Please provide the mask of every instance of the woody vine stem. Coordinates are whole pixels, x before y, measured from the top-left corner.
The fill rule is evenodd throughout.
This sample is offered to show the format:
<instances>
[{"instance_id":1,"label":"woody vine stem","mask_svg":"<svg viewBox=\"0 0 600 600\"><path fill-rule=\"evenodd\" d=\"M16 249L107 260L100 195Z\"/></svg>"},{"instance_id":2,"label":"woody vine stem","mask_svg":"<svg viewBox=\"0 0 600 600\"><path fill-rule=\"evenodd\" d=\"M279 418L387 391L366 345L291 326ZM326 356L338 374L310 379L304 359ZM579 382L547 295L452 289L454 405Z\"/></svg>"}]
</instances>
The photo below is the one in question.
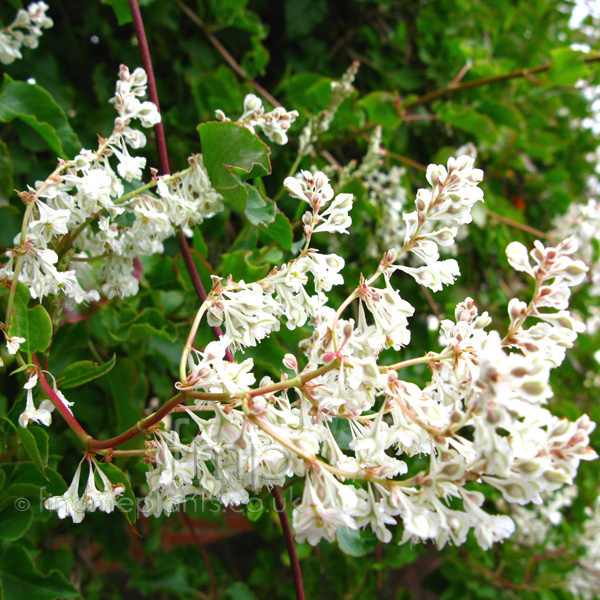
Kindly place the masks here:
<instances>
[{"instance_id":1,"label":"woody vine stem","mask_svg":"<svg viewBox=\"0 0 600 600\"><path fill-rule=\"evenodd\" d=\"M160 113L160 106L150 52L140 8L137 0L128 0L133 19L134 27L139 44L142 63L148 77L148 95ZM295 591L297 600L305 600L301 571L292 532L280 488L275 487L273 491L292 569ZM201 303L205 301L207 296L194 262L186 239L180 227L177 232L177 239L187 269ZM161 170L163 175L168 175L170 171L167 147L162 120L154 126ZM214 326L213 330L218 340L222 337L223 333L220 327ZM213 573L207 554L203 553L208 572ZM225 355L229 361L234 362L232 351L227 347ZM179 394L175 398L182 396L180 402L185 398L185 394ZM216 587L213 580L213 592Z\"/></svg>"}]
</instances>

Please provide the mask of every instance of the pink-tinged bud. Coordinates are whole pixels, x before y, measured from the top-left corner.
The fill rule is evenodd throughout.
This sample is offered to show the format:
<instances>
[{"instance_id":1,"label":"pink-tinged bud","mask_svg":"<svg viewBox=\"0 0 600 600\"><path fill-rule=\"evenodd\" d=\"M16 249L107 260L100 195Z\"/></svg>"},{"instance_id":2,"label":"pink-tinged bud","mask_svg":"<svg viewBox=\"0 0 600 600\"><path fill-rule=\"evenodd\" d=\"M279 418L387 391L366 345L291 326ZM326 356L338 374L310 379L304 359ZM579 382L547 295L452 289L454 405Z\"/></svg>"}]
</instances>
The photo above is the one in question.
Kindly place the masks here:
<instances>
[{"instance_id":1,"label":"pink-tinged bud","mask_svg":"<svg viewBox=\"0 0 600 600\"><path fill-rule=\"evenodd\" d=\"M257 415L262 414L267 408L268 404L267 400L262 396L255 396L252 400L249 406L251 414Z\"/></svg>"},{"instance_id":2,"label":"pink-tinged bud","mask_svg":"<svg viewBox=\"0 0 600 600\"><path fill-rule=\"evenodd\" d=\"M353 328L351 324L347 323L344 327L343 332L344 338L346 342L350 337L351 337L353 332Z\"/></svg>"},{"instance_id":3,"label":"pink-tinged bud","mask_svg":"<svg viewBox=\"0 0 600 600\"><path fill-rule=\"evenodd\" d=\"M284 357L283 362L284 366L297 374L298 372L298 365L297 360L295 356L291 354L286 354Z\"/></svg>"},{"instance_id":4,"label":"pink-tinged bud","mask_svg":"<svg viewBox=\"0 0 600 600\"><path fill-rule=\"evenodd\" d=\"M324 364L328 364L334 361L337 357L336 353L332 352L330 352L323 354L321 358Z\"/></svg>"},{"instance_id":5,"label":"pink-tinged bud","mask_svg":"<svg viewBox=\"0 0 600 600\"><path fill-rule=\"evenodd\" d=\"M398 256L398 250L395 248L391 248L393 249L388 250L384 258L385 265L386 264L391 264L395 262Z\"/></svg>"},{"instance_id":6,"label":"pink-tinged bud","mask_svg":"<svg viewBox=\"0 0 600 600\"><path fill-rule=\"evenodd\" d=\"M523 302L518 299L514 298L509 303L508 308L509 316L513 322L517 320L522 316L526 314L527 304Z\"/></svg>"}]
</instances>

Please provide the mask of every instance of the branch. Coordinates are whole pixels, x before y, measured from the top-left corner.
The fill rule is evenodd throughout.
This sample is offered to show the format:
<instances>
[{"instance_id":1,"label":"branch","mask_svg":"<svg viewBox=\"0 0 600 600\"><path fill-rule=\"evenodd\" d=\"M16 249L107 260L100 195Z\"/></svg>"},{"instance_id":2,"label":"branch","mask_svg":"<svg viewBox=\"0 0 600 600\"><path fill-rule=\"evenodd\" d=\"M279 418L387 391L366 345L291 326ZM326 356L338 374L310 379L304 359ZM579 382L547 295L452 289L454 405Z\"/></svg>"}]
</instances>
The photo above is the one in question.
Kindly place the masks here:
<instances>
[{"instance_id":1,"label":"branch","mask_svg":"<svg viewBox=\"0 0 600 600\"><path fill-rule=\"evenodd\" d=\"M148 77L148 94L150 99L156 106L160 114L160 107L151 57L140 9L137 0L128 0L133 19L136 34L139 44L142 63ZM176 238L183 256L184 262L192 280L195 290L201 302L205 300L207 295L197 270L187 241L181 230L179 228ZM163 175L169 175L170 171L167 148L162 119L155 127L156 140L161 171ZM213 331L218 339L222 338L223 332L220 327L212 327ZM227 349L226 353L228 361L235 362L231 351Z\"/></svg>"},{"instance_id":2,"label":"branch","mask_svg":"<svg viewBox=\"0 0 600 600\"><path fill-rule=\"evenodd\" d=\"M42 388L54 406L65 420L69 426L84 443L93 439L78 422L69 409L62 400L56 393L53 388L48 382L37 358L35 354L32 354L32 359L37 368L38 379Z\"/></svg>"},{"instance_id":3,"label":"branch","mask_svg":"<svg viewBox=\"0 0 600 600\"><path fill-rule=\"evenodd\" d=\"M295 591L297 600L304 600L305 598L303 587L301 571L296 551L292 532L286 510L282 493L281 487L275 486L272 491L276 504L276 509L279 516L283 532L292 569Z\"/></svg>"},{"instance_id":4,"label":"branch","mask_svg":"<svg viewBox=\"0 0 600 600\"><path fill-rule=\"evenodd\" d=\"M200 550L211 582L212 595L215 599L219 596L219 591L215 575L205 546L201 538L197 533L193 523L189 516L186 512L180 513L180 517L187 527L194 541Z\"/></svg>"},{"instance_id":5,"label":"branch","mask_svg":"<svg viewBox=\"0 0 600 600\"><path fill-rule=\"evenodd\" d=\"M87 443L87 450L98 450L116 447L133 438L147 431L148 429L157 424L174 408L182 403L188 398L187 394L181 392L162 405L157 411L140 420L133 426L124 432L112 438L105 440L98 440L90 437Z\"/></svg>"},{"instance_id":6,"label":"branch","mask_svg":"<svg viewBox=\"0 0 600 600\"><path fill-rule=\"evenodd\" d=\"M404 103L402 107L405 110L410 110L416 106L428 103L434 100L466 90L484 85L492 84L523 77L529 79L532 75L550 70L554 63L547 63L530 68L525 68L494 76L486 77L462 83L458 85L452 82L444 88L430 92L409 102ZM586 58L583 63L588 64L596 62L600 62L600 54L596 54Z\"/></svg>"},{"instance_id":7,"label":"branch","mask_svg":"<svg viewBox=\"0 0 600 600\"><path fill-rule=\"evenodd\" d=\"M252 87L275 107L282 105L268 92L248 75L241 66L225 48L205 24L182 0L175 0L175 2L181 9L203 32L207 37L211 43L241 79L247 83Z\"/></svg>"},{"instance_id":8,"label":"branch","mask_svg":"<svg viewBox=\"0 0 600 600\"><path fill-rule=\"evenodd\" d=\"M280 107L282 104L246 73L242 67L224 47L201 19L181 0L175 0L175 2L181 9L204 33L215 48L224 58L238 76L241 79L247 83L252 87L275 107ZM335 167L341 168L338 162L329 151L323 149L323 156Z\"/></svg>"},{"instance_id":9,"label":"branch","mask_svg":"<svg viewBox=\"0 0 600 600\"><path fill-rule=\"evenodd\" d=\"M486 211L491 217L508 225L514 228L520 229L544 239L550 238L550 235L537 229L524 224L519 223L509 218L503 216L497 213L486 207Z\"/></svg>"}]
</instances>

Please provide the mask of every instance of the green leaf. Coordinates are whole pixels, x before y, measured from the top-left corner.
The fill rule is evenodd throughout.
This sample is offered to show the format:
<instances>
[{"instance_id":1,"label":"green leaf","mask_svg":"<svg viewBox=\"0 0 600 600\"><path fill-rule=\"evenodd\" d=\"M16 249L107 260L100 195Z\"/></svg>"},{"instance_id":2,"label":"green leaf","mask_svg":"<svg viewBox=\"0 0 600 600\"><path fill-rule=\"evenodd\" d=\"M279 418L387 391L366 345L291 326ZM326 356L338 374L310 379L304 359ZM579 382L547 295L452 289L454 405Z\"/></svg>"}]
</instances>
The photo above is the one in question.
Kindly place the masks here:
<instances>
[{"instance_id":1,"label":"green leaf","mask_svg":"<svg viewBox=\"0 0 600 600\"><path fill-rule=\"evenodd\" d=\"M45 467L45 479L33 463L27 462L22 462L18 463L10 463L3 465L8 479L8 483L5 493L10 495L27 497L36 500L32 504L32 509L42 512L41 498L64 494L67 487L61 476L53 469L49 467Z\"/></svg>"},{"instance_id":2,"label":"green leaf","mask_svg":"<svg viewBox=\"0 0 600 600\"><path fill-rule=\"evenodd\" d=\"M589 75L589 70L584 62L586 54L580 51L573 50L569 48L561 48L552 51L552 66L548 72L548 76L552 84L556 86L572 86L579 80L585 78Z\"/></svg>"},{"instance_id":3,"label":"green leaf","mask_svg":"<svg viewBox=\"0 0 600 600\"><path fill-rule=\"evenodd\" d=\"M22 444L33 463L43 476L47 479L45 472L45 467L44 460L42 456L42 453L38 447L38 440L28 428L19 427L17 431ZM48 436L42 431L45 436L45 445L46 463L47 465L48 442Z\"/></svg>"},{"instance_id":4,"label":"green leaf","mask_svg":"<svg viewBox=\"0 0 600 600\"><path fill-rule=\"evenodd\" d=\"M243 280L246 282L253 282L263 277L269 272L269 265L255 265L250 262L251 252L247 250L236 250L222 255L221 259L222 261L218 271L225 276L231 275L237 281Z\"/></svg>"},{"instance_id":5,"label":"green leaf","mask_svg":"<svg viewBox=\"0 0 600 600\"><path fill-rule=\"evenodd\" d=\"M288 105L301 109L302 113L316 114L325 108L331 96L332 80L323 76L312 73L300 73L291 77L282 83L282 87L285 91L287 97L286 102L286 108Z\"/></svg>"},{"instance_id":6,"label":"green leaf","mask_svg":"<svg viewBox=\"0 0 600 600\"><path fill-rule=\"evenodd\" d=\"M78 387L90 381L100 377L112 370L116 362L116 355L113 355L111 359L102 365L89 360L78 361L67 366L62 372L60 376L57 380L57 386L61 389L66 389Z\"/></svg>"},{"instance_id":7,"label":"green leaf","mask_svg":"<svg viewBox=\"0 0 600 600\"><path fill-rule=\"evenodd\" d=\"M252 35L250 40L251 44L251 50L245 53L241 65L242 69L251 77L255 77L258 75L264 75L270 58L268 50L260 41L266 37L265 32L262 32L258 35Z\"/></svg>"},{"instance_id":8,"label":"green leaf","mask_svg":"<svg viewBox=\"0 0 600 600\"><path fill-rule=\"evenodd\" d=\"M235 582L226 589L225 593L225 597L231 600L258 600L257 596L256 596L246 584L242 582Z\"/></svg>"},{"instance_id":9,"label":"green leaf","mask_svg":"<svg viewBox=\"0 0 600 600\"><path fill-rule=\"evenodd\" d=\"M243 13L244 10L249 0L210 0L209 2L211 10L218 21L223 22L228 21L236 15Z\"/></svg>"},{"instance_id":10,"label":"green leaf","mask_svg":"<svg viewBox=\"0 0 600 600\"><path fill-rule=\"evenodd\" d=\"M58 571L52 571L45 576L37 570L30 556L23 545L12 543L7 543L2 546L0 553L0 580L2 584L3 595L2 600L21 600L25 599L48 600L79 598L79 594L74 586L67 581L63 574Z\"/></svg>"},{"instance_id":11,"label":"green leaf","mask_svg":"<svg viewBox=\"0 0 600 600\"><path fill-rule=\"evenodd\" d=\"M34 436L39 453L44 467L48 467L49 451L49 436L44 427L40 426L31 426L27 428L32 434Z\"/></svg>"},{"instance_id":12,"label":"green leaf","mask_svg":"<svg viewBox=\"0 0 600 600\"><path fill-rule=\"evenodd\" d=\"M98 466L114 485L119 483L124 485L125 489L124 493L117 499L117 505L119 509L125 516L128 522L131 524L135 523L137 515L137 508L136 499L133 493L130 481L127 475L120 469L111 463L97 463Z\"/></svg>"},{"instance_id":13,"label":"green leaf","mask_svg":"<svg viewBox=\"0 0 600 600\"><path fill-rule=\"evenodd\" d=\"M284 9L286 29L286 35L291 39L302 38L308 35L319 25L323 22L328 13L328 3L324 0L293 0L284 2Z\"/></svg>"},{"instance_id":14,"label":"green leaf","mask_svg":"<svg viewBox=\"0 0 600 600\"><path fill-rule=\"evenodd\" d=\"M363 556L375 548L379 540L373 534L369 532L352 529L348 527L341 527L336 531L336 536L340 550L346 554L357 557Z\"/></svg>"},{"instance_id":15,"label":"green leaf","mask_svg":"<svg viewBox=\"0 0 600 600\"><path fill-rule=\"evenodd\" d=\"M146 339L150 336L156 335L162 337L172 340L176 339L176 332L174 324L166 321L163 314L158 309L149 307L136 314L132 319L120 325L116 331L110 331L109 335L114 339L121 342L127 341L132 342L141 341Z\"/></svg>"},{"instance_id":16,"label":"green leaf","mask_svg":"<svg viewBox=\"0 0 600 600\"><path fill-rule=\"evenodd\" d=\"M15 297L13 317L9 332L9 336L19 336L26 340L19 348L26 353L32 353L40 351L45 351L49 344L52 336L52 324L49 316L45 308L41 305L37 305L32 308L27 308L27 303L29 299L29 292L24 284L19 283Z\"/></svg>"},{"instance_id":17,"label":"green leaf","mask_svg":"<svg viewBox=\"0 0 600 600\"><path fill-rule=\"evenodd\" d=\"M271 200L262 196L258 189L248 184L244 184L248 194L245 214L250 223L255 226L268 224L273 222L275 218L275 203Z\"/></svg>"},{"instance_id":18,"label":"green leaf","mask_svg":"<svg viewBox=\"0 0 600 600\"><path fill-rule=\"evenodd\" d=\"M277 242L286 249L291 250L293 239L293 231L289 219L282 213L277 213L272 223L267 227L263 227L265 228L260 230L269 237Z\"/></svg>"},{"instance_id":19,"label":"green leaf","mask_svg":"<svg viewBox=\"0 0 600 600\"><path fill-rule=\"evenodd\" d=\"M22 221L22 215L16 207L12 206L0 206L0 222L2 223L2 227L0 227L0 245L11 247L14 245L13 241L20 229Z\"/></svg>"},{"instance_id":20,"label":"green leaf","mask_svg":"<svg viewBox=\"0 0 600 600\"><path fill-rule=\"evenodd\" d=\"M140 590L144 597L152 595L152 597L165 597L167 593L171 598L175 597L185 599L193 597L197 595L197 586L193 585L190 579L192 574L185 564L178 564L177 566L169 565L169 568L141 569L138 573L131 577L129 585ZM165 594L158 594L163 591Z\"/></svg>"},{"instance_id":21,"label":"green leaf","mask_svg":"<svg viewBox=\"0 0 600 600\"><path fill-rule=\"evenodd\" d=\"M497 136L497 130L492 120L488 116L479 113L469 106L462 106L450 103L447 103L440 106L438 102L436 110L439 119L459 129L466 131L475 135L483 141L487 143L493 143Z\"/></svg>"},{"instance_id":22,"label":"green leaf","mask_svg":"<svg viewBox=\"0 0 600 600\"><path fill-rule=\"evenodd\" d=\"M213 121L198 126L203 152L203 160L212 184L235 209L242 213L246 211L249 193L252 188L242 183L248 179L271 174L270 151L267 145L247 129L231 122L218 123Z\"/></svg>"},{"instance_id":23,"label":"green leaf","mask_svg":"<svg viewBox=\"0 0 600 600\"><path fill-rule=\"evenodd\" d=\"M260 499L251 499L248 503L245 508L245 515L249 522L254 522L258 521L265 511L265 503L260 501Z\"/></svg>"},{"instance_id":24,"label":"green leaf","mask_svg":"<svg viewBox=\"0 0 600 600\"><path fill-rule=\"evenodd\" d=\"M478 105L478 111L491 117L496 126L503 125L511 129L520 130L524 124L523 116L516 107L508 103L503 102L485 101Z\"/></svg>"},{"instance_id":25,"label":"green leaf","mask_svg":"<svg viewBox=\"0 0 600 600\"><path fill-rule=\"evenodd\" d=\"M14 169L12 160L7 146L4 141L0 139L0 201L7 202L13 191L13 181Z\"/></svg>"},{"instance_id":26,"label":"green leaf","mask_svg":"<svg viewBox=\"0 0 600 600\"><path fill-rule=\"evenodd\" d=\"M16 118L27 124L39 134L53 151L59 156L66 159L77 154L81 150L81 145L76 135L72 129L64 112L47 91L37 85L19 81L14 81L6 74L3 85L0 91L0 121L9 122Z\"/></svg>"},{"instance_id":27,"label":"green leaf","mask_svg":"<svg viewBox=\"0 0 600 600\"><path fill-rule=\"evenodd\" d=\"M14 541L22 537L30 527L33 520L33 513L30 507L29 501L24 498L15 498L9 498L9 503L0 512L0 540L10 541Z\"/></svg>"},{"instance_id":28,"label":"green leaf","mask_svg":"<svg viewBox=\"0 0 600 600\"><path fill-rule=\"evenodd\" d=\"M110 378L103 381L103 385L112 397L114 409L116 416L116 425L118 430L123 430L132 425L141 417L141 410L136 406L135 399L135 392L139 379L140 374L137 371L135 363L129 358L119 358Z\"/></svg>"},{"instance_id":29,"label":"green leaf","mask_svg":"<svg viewBox=\"0 0 600 600\"><path fill-rule=\"evenodd\" d=\"M118 25L121 26L126 24L132 21L132 17L128 2L127 0L101 0L102 3L109 5L112 7L118 22Z\"/></svg>"},{"instance_id":30,"label":"green leaf","mask_svg":"<svg viewBox=\"0 0 600 600\"><path fill-rule=\"evenodd\" d=\"M389 133L397 127L400 123L401 119L398 113L398 105L399 99L397 94L385 91L376 91L367 95L360 101L360 105L365 111L370 122L380 124L385 132Z\"/></svg>"},{"instance_id":31,"label":"green leaf","mask_svg":"<svg viewBox=\"0 0 600 600\"><path fill-rule=\"evenodd\" d=\"M30 294L28 289L26 285L19 282L17 285L17 289L15 293L14 304L16 306L20 306L27 307L30 299Z\"/></svg>"}]
</instances>

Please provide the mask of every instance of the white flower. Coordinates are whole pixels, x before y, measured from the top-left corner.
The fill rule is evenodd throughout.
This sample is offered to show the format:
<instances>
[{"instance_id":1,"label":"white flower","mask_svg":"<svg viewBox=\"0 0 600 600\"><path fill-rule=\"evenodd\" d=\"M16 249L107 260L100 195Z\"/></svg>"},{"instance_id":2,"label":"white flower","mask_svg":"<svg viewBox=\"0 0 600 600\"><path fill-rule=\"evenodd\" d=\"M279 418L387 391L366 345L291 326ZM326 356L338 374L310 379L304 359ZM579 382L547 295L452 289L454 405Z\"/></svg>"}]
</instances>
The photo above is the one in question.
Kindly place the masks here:
<instances>
[{"instance_id":1,"label":"white flower","mask_svg":"<svg viewBox=\"0 0 600 600\"><path fill-rule=\"evenodd\" d=\"M292 197L305 201L312 207L314 212L316 213L327 205L334 195L333 189L329 183L329 179L324 173L319 171L313 174L309 171L302 171L294 177L287 177L284 181L284 186Z\"/></svg>"},{"instance_id":2,"label":"white flower","mask_svg":"<svg viewBox=\"0 0 600 600\"><path fill-rule=\"evenodd\" d=\"M44 506L47 510L57 510L57 515L61 520L70 515L74 523L80 523L85 516L86 508L86 501L79 498L79 485L81 468L84 458L79 464L73 479L67 491L61 496L55 496L50 498L45 501Z\"/></svg>"},{"instance_id":3,"label":"white flower","mask_svg":"<svg viewBox=\"0 0 600 600\"><path fill-rule=\"evenodd\" d=\"M324 538L333 542L337 530L341 527L349 527L357 530L357 523L350 515L348 509L357 502L355 497L352 502L352 493L349 486L336 485L347 489L350 495L349 505L344 506L344 496L339 489L332 493L322 485L317 484L318 490L313 483L311 473L306 478L302 501L293 511L293 526L297 543L306 541L313 546L318 544L320 540Z\"/></svg>"},{"instance_id":4,"label":"white flower","mask_svg":"<svg viewBox=\"0 0 600 600\"><path fill-rule=\"evenodd\" d=\"M398 265L393 268L410 274L418 283L430 289L435 292L443 290L443 284L452 285L455 281L456 277L460 275L460 270L457 261L452 258L447 260L434 262L417 268Z\"/></svg>"},{"instance_id":5,"label":"white flower","mask_svg":"<svg viewBox=\"0 0 600 600\"><path fill-rule=\"evenodd\" d=\"M28 423L31 421L48 426L51 424L52 418L51 414L54 409L54 406L50 400L43 400L37 409L33 401L33 387L37 382L37 376L35 376L30 378L24 387L27 391L26 407L24 412L20 415L18 420L21 427L27 427Z\"/></svg>"},{"instance_id":6,"label":"white flower","mask_svg":"<svg viewBox=\"0 0 600 600\"><path fill-rule=\"evenodd\" d=\"M277 107L270 112L266 113L260 98L253 94L247 94L244 100L243 107L243 113L237 121L238 124L244 126L255 134L255 128L261 129L268 138L278 144L285 145L288 140L286 132L298 116L298 111L294 110L288 111L282 107ZM219 121L225 122L230 121L222 110L216 110L216 116Z\"/></svg>"},{"instance_id":7,"label":"white flower","mask_svg":"<svg viewBox=\"0 0 600 600\"><path fill-rule=\"evenodd\" d=\"M4 64L9 64L22 57L20 49L23 45L30 48L36 48L38 45L38 41L42 34L42 28L49 28L53 26L53 21L45 14L49 7L46 3L41 1L32 3L28 6L27 10L19 9L13 22L0 32L0 61Z\"/></svg>"},{"instance_id":8,"label":"white flower","mask_svg":"<svg viewBox=\"0 0 600 600\"><path fill-rule=\"evenodd\" d=\"M345 193L338 195L324 212L319 215L321 222L313 229L313 233L325 232L334 233L348 233L348 228L352 224L352 220L348 213L352 208L353 198L352 194Z\"/></svg>"},{"instance_id":9,"label":"white flower","mask_svg":"<svg viewBox=\"0 0 600 600\"><path fill-rule=\"evenodd\" d=\"M5 332L6 340L7 350L9 354L13 355L17 353L21 344L25 343L26 339L18 336L14 336L10 337Z\"/></svg>"},{"instance_id":10,"label":"white flower","mask_svg":"<svg viewBox=\"0 0 600 600\"><path fill-rule=\"evenodd\" d=\"M479 544L483 550L487 550L495 543L503 540L512 535L515 530L515 525L513 521L510 517L502 515L491 516L475 526L475 536Z\"/></svg>"}]
</instances>

